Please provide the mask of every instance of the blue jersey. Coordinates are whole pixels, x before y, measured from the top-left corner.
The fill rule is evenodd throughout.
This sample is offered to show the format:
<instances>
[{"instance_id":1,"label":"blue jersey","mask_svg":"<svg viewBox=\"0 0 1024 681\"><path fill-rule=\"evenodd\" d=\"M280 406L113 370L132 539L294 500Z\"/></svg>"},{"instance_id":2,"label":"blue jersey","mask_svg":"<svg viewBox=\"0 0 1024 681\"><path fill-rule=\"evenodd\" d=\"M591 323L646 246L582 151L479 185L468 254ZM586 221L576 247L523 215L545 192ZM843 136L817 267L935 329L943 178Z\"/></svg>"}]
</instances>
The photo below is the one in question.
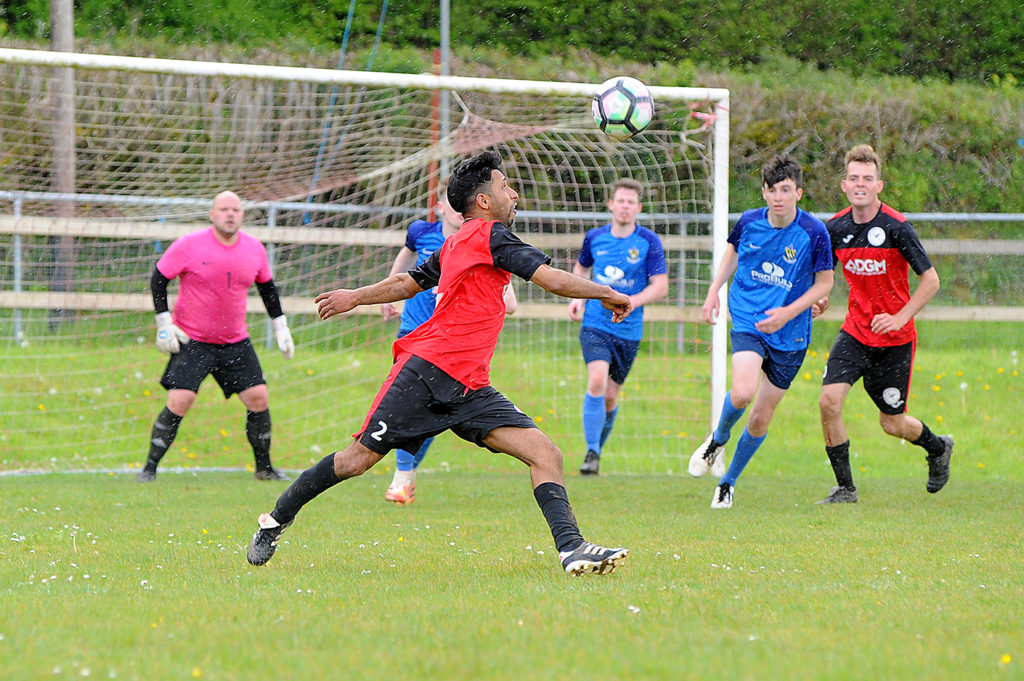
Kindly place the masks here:
<instances>
[{"instance_id":1,"label":"blue jersey","mask_svg":"<svg viewBox=\"0 0 1024 681\"><path fill-rule=\"evenodd\" d=\"M597 283L607 285L626 295L633 295L643 291L648 285L651 276L668 273L661 239L651 230L638 225L629 236L618 238L611 233L611 224L587 231L578 261L583 267L592 268L592 279ZM627 340L639 341L643 334L643 307L636 308L622 323L611 323L612 313L603 307L599 300L591 299L586 302L583 324Z\"/></svg>"},{"instance_id":2,"label":"blue jersey","mask_svg":"<svg viewBox=\"0 0 1024 681\"><path fill-rule=\"evenodd\" d=\"M404 246L417 254L417 266L421 265L433 252L440 249L445 239L442 229L443 222L429 222L421 220L416 220L410 224ZM402 311L399 334L404 335L410 332L429 318L433 313L436 303L435 288L431 288L420 293L406 301Z\"/></svg>"},{"instance_id":3,"label":"blue jersey","mask_svg":"<svg viewBox=\"0 0 1024 681\"><path fill-rule=\"evenodd\" d=\"M827 230L822 221L798 208L795 221L783 228L774 228L768 221L766 207L744 212L727 239L738 254L738 265L729 291L728 302L734 330L761 336L770 347L785 351L805 349L811 340L811 310L807 309L773 334L764 334L756 329L755 324L767 317L764 311L786 305L803 295L814 284L816 272L833 270L831 244Z\"/></svg>"}]
</instances>

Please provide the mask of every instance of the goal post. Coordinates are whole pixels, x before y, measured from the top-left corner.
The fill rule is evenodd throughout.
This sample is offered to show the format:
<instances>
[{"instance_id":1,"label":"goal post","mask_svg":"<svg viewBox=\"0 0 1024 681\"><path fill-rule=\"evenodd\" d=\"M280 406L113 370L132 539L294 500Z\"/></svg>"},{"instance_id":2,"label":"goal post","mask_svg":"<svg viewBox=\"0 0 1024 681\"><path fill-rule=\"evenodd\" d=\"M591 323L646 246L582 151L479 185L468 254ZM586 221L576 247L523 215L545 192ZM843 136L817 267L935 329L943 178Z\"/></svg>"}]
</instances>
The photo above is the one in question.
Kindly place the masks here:
<instances>
[{"instance_id":1,"label":"goal post","mask_svg":"<svg viewBox=\"0 0 1024 681\"><path fill-rule=\"evenodd\" d=\"M521 201L514 231L552 256L554 266L570 271L587 230L609 222L607 187L619 176L633 177L645 186L640 223L654 230L664 242L670 275L669 297L645 309L645 339L622 394L622 407L601 472L679 474L716 415L726 388L726 324L709 327L700 321L700 305L722 254L728 229L729 92L724 89L651 86L656 114L650 128L621 143L598 131L588 106L597 84L398 74L0 49L0 136L5 181L0 197L0 345L5 455L0 468L117 468L144 460L151 424L166 397L158 382L166 358L155 350L148 277L167 244L183 233L206 226L211 197L227 188L244 197L246 230L266 243L298 349L294 362L279 358L259 297L251 296L249 326L268 379L274 423L273 457L285 468L300 468L348 441L387 371L396 324L382 322L378 308L362 309L338 322L319 322L311 300L324 289L365 285L385 277L413 219L426 218L442 166L485 149L497 149ZM492 365L493 383L535 419L563 450L570 471L582 446L581 405L587 376L566 301L518 280L519 309L508 320ZM252 462L237 403L223 401L212 381L205 383L166 460L168 466L237 466ZM54 79L69 68L74 70L74 191L55 191L49 150L54 136ZM471 468L509 465L445 435L424 466ZM438 101L450 101L450 134L437 135Z\"/></svg>"}]
</instances>

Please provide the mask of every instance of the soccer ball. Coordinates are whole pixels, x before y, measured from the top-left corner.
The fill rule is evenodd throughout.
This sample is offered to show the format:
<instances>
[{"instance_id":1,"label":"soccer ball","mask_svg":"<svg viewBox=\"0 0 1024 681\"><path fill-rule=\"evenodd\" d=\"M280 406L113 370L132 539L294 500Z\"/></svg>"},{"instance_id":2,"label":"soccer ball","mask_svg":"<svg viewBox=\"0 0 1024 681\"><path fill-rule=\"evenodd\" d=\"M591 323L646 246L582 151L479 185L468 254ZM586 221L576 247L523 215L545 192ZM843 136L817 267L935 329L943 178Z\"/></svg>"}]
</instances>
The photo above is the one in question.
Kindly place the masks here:
<instances>
[{"instance_id":1,"label":"soccer ball","mask_svg":"<svg viewBox=\"0 0 1024 681\"><path fill-rule=\"evenodd\" d=\"M592 101L592 109L594 120L602 131L616 139L625 140L644 130L652 122L654 111L654 102L648 87L640 81L630 77L620 76L608 80L599 87Z\"/></svg>"}]
</instances>

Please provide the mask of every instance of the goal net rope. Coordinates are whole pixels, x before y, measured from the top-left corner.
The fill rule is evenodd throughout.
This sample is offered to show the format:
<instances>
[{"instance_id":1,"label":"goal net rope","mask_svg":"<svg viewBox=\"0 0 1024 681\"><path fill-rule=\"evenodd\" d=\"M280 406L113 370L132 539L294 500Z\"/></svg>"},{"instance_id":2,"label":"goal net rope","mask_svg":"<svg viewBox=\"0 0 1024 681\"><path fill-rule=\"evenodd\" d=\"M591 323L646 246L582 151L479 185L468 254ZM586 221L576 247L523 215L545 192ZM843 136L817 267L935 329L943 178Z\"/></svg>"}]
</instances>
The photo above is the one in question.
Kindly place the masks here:
<instances>
[{"instance_id":1,"label":"goal net rope","mask_svg":"<svg viewBox=\"0 0 1024 681\"><path fill-rule=\"evenodd\" d=\"M149 277L162 252L180 234L207 226L212 196L230 188L246 202L245 230L266 242L297 348L294 361L279 357L260 299L251 291L248 325L270 387L274 463L298 470L349 441L387 372L397 323L383 321L376 306L327 323L317 319L312 299L324 290L370 284L385 277L413 219L431 219L437 183L458 160L485 149L497 149L520 199L515 231L551 256L554 266L571 271L587 230L608 223L608 186L619 177L632 177L644 185L642 224L660 234L671 276L669 297L645 310L645 340L622 393L620 414L602 460L602 473L680 473L711 425L713 400L724 396L725 327L700 324L700 308L727 225L728 92L716 89L653 87L656 117L647 131L620 143L598 131L589 113L594 84L518 81L195 62L0 49L0 159L5 179L0 196L0 445L0 470L124 469L144 462L152 423L166 399L158 380L167 359L156 350ZM521 305L507 321L492 366L492 383L535 419L563 451L569 471L584 454L581 407L587 376L567 302L523 281L513 282ZM163 465L184 468L252 466L241 404L224 398L212 380L205 382ZM516 462L484 452L447 433L436 441L423 467L460 469L518 467Z\"/></svg>"}]
</instances>

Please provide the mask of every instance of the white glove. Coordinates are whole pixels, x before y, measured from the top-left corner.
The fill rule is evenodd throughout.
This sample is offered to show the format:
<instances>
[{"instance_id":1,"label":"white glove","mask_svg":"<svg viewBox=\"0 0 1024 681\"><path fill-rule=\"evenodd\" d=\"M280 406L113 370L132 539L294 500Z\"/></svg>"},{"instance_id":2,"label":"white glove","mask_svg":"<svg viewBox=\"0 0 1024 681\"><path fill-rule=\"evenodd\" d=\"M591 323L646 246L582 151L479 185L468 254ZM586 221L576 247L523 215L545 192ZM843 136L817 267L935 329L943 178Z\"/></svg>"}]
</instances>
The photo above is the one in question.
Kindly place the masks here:
<instances>
[{"instance_id":1,"label":"white glove","mask_svg":"<svg viewBox=\"0 0 1024 681\"><path fill-rule=\"evenodd\" d=\"M172 323L172 317L170 312L162 312L155 315L157 327L156 341L157 349L166 354L174 354L180 352L180 345L187 344L190 340L189 336L178 327Z\"/></svg>"},{"instance_id":2,"label":"white glove","mask_svg":"<svg viewBox=\"0 0 1024 681\"><path fill-rule=\"evenodd\" d=\"M287 324L287 320L285 315L281 315L272 320L275 335L278 347L282 352L285 359L291 359L294 357L295 347L293 339Z\"/></svg>"}]
</instances>

